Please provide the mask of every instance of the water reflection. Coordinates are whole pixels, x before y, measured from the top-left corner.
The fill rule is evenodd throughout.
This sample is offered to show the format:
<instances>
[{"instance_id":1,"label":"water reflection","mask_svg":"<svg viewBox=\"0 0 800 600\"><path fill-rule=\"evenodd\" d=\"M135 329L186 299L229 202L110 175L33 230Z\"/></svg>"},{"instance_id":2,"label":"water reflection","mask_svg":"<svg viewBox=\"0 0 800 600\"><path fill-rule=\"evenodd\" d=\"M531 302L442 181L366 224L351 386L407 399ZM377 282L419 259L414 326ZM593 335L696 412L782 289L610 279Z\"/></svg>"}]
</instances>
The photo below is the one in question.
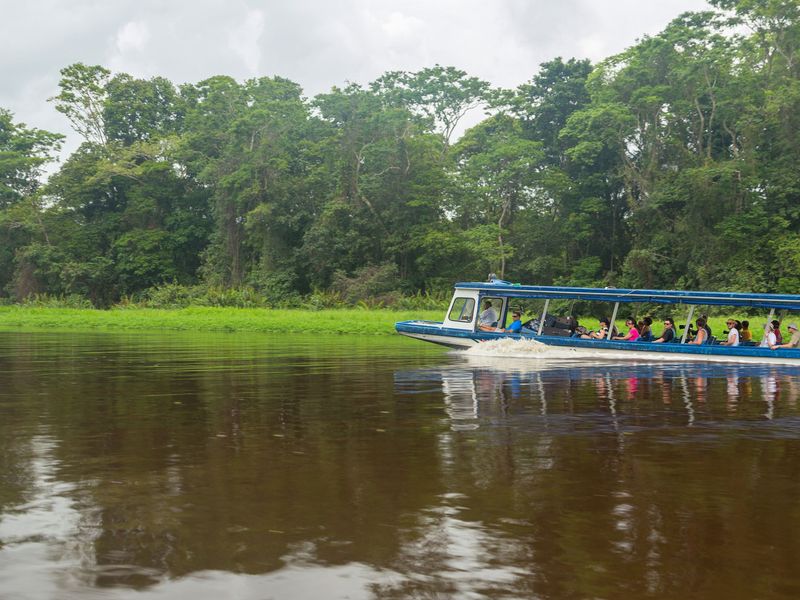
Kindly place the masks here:
<instances>
[{"instance_id":1,"label":"water reflection","mask_svg":"<svg viewBox=\"0 0 800 600\"><path fill-rule=\"evenodd\" d=\"M772 549L763 546L760 527L773 520L775 510L787 517L792 529L800 527L800 521L786 514L787 498L765 497L766 488L798 491L796 481L800 428L796 407L798 372L790 368L731 365L573 363L498 359L465 355L462 362L422 371L395 373L396 386L401 393L413 392L413 381L440 379L445 406L462 405L462 413L445 410L450 429L441 433L451 472L472 475L457 488L483 509L500 504L517 519L495 522L494 535L517 548L509 563L528 567L517 572L512 588L539 597L679 597L691 591L701 597L753 597L759 585L742 574L754 572L756 561L781 581L781 591L769 591L764 597L789 597L796 592L800 579L771 562ZM789 540L778 531L787 520L780 517L765 536L781 546ZM509 490L512 503L486 496L484 490ZM698 568L696 561L712 555L720 561ZM471 414L470 428L465 430L461 414Z\"/></svg>"},{"instance_id":2,"label":"water reflection","mask_svg":"<svg viewBox=\"0 0 800 600\"><path fill-rule=\"evenodd\" d=\"M619 424L617 417L623 417L626 422L646 404L658 411L660 417L670 417L670 423L681 413L671 409L678 398L682 409L682 420L688 426L694 425L697 418L709 421L736 416L746 419L761 417L773 420L778 400L788 409L796 408L799 375L793 367L678 363L666 364L596 363L498 358L462 354L460 362L425 372L395 372L395 384L399 393L411 393L410 382L425 381L428 388L434 380L440 384L452 430L478 429L484 417L508 415L511 407L525 405L530 401L538 404L540 415L557 414L580 414L587 398L592 399L595 408L605 408L602 413L592 413L596 417L604 413L611 418L606 422L616 429ZM717 410L720 400L726 406L724 413ZM515 419L527 410L509 416ZM640 416L635 423L645 423ZM711 399L714 405L706 406Z\"/></svg>"},{"instance_id":3,"label":"water reflection","mask_svg":"<svg viewBox=\"0 0 800 600\"><path fill-rule=\"evenodd\" d=\"M310 598L553 598L796 597L800 584L792 558L800 551L800 525L795 504L800 491L800 423L797 404L798 375L791 369L747 366L516 361L449 354L401 339L170 336L32 336L0 339L0 590L16 598Z\"/></svg>"}]
</instances>

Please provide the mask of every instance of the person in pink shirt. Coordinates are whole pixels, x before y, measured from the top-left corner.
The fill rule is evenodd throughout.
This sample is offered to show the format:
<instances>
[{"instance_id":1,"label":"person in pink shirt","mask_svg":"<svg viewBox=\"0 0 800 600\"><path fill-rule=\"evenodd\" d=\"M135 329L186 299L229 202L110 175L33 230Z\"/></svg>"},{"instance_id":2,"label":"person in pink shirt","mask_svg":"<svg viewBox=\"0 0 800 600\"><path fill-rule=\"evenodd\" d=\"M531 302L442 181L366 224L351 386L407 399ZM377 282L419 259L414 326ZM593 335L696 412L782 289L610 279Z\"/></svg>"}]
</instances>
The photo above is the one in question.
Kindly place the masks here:
<instances>
[{"instance_id":1,"label":"person in pink shirt","mask_svg":"<svg viewBox=\"0 0 800 600\"><path fill-rule=\"evenodd\" d=\"M611 339L622 341L635 341L640 337L640 333L636 326L636 323L633 317L630 317L626 320L625 324L629 329L626 335L622 336L621 335L615 336Z\"/></svg>"}]
</instances>

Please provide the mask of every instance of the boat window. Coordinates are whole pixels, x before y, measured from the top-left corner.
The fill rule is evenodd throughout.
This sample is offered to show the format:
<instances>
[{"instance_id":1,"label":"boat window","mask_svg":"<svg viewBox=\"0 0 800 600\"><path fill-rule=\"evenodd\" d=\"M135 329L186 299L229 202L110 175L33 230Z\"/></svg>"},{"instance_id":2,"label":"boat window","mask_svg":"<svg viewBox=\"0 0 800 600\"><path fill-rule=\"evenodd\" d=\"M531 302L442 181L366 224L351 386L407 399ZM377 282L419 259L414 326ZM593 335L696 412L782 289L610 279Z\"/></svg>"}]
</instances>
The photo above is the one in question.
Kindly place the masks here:
<instances>
[{"instance_id":1,"label":"boat window","mask_svg":"<svg viewBox=\"0 0 800 600\"><path fill-rule=\"evenodd\" d=\"M473 298L459 297L454 300L448 319L452 321L471 322L474 314L475 301Z\"/></svg>"}]
</instances>

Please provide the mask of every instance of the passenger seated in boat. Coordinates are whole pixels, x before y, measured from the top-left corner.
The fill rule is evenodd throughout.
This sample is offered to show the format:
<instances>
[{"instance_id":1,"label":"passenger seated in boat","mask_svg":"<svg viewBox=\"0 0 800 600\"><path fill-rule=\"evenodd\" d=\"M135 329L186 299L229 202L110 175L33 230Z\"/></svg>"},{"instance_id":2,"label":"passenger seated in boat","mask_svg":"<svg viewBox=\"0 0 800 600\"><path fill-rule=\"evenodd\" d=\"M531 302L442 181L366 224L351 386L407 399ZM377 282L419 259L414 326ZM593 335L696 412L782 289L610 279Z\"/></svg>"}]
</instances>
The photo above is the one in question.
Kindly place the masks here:
<instances>
[{"instance_id":1,"label":"passenger seated in boat","mask_svg":"<svg viewBox=\"0 0 800 600\"><path fill-rule=\"evenodd\" d=\"M796 348L800 347L800 329L799 331L796 323L790 323L787 328L791 336L790 340L788 342L780 344L774 344L769 347L773 350L783 348Z\"/></svg>"},{"instance_id":2,"label":"passenger seated in boat","mask_svg":"<svg viewBox=\"0 0 800 600\"><path fill-rule=\"evenodd\" d=\"M707 335L706 339L709 340L712 338L712 331L708 323L709 320L707 315L704 314L700 316L702 318L704 322L704 326L703 327L705 330Z\"/></svg>"},{"instance_id":3,"label":"passenger seated in boat","mask_svg":"<svg viewBox=\"0 0 800 600\"><path fill-rule=\"evenodd\" d=\"M610 318L604 318L599 320L599 330L586 333L579 336L584 339L607 339L608 333L610 326ZM612 331L612 336L617 333L615 327Z\"/></svg>"},{"instance_id":4,"label":"passenger seated in boat","mask_svg":"<svg viewBox=\"0 0 800 600\"><path fill-rule=\"evenodd\" d=\"M772 347L773 345L777 345L777 339L773 330L773 325L770 321L766 326L764 336L760 343L759 342L759 347Z\"/></svg>"},{"instance_id":5,"label":"passenger seated in boat","mask_svg":"<svg viewBox=\"0 0 800 600\"><path fill-rule=\"evenodd\" d=\"M727 346L738 346L740 343L739 327L741 327L741 323L732 319L728 319L726 323L729 329L728 334L726 341L720 343L720 345Z\"/></svg>"},{"instance_id":6,"label":"passenger seated in boat","mask_svg":"<svg viewBox=\"0 0 800 600\"><path fill-rule=\"evenodd\" d=\"M697 332L694 338L689 344L696 345L701 345L707 343L709 339L709 335L708 331L705 327L706 323L705 319L701 317L696 320Z\"/></svg>"},{"instance_id":7,"label":"passenger seated in boat","mask_svg":"<svg viewBox=\"0 0 800 600\"><path fill-rule=\"evenodd\" d=\"M517 311L512 311L512 322L508 328L502 329L498 329L498 331L509 333L520 333L522 328L521 316L521 312Z\"/></svg>"},{"instance_id":8,"label":"passenger seated in boat","mask_svg":"<svg viewBox=\"0 0 800 600\"><path fill-rule=\"evenodd\" d=\"M746 320L741 321L740 338L741 342L747 342L752 341L752 333L749 328L749 322L750 321Z\"/></svg>"},{"instance_id":9,"label":"passenger seated in boat","mask_svg":"<svg viewBox=\"0 0 800 600\"><path fill-rule=\"evenodd\" d=\"M633 317L629 317L624 324L629 328L627 334L623 336L619 335L611 337L615 340L626 341L636 341L640 336L639 330L637 329L635 321Z\"/></svg>"},{"instance_id":10,"label":"passenger seated in boat","mask_svg":"<svg viewBox=\"0 0 800 600\"><path fill-rule=\"evenodd\" d=\"M776 339L776 344L779 345L783 344L782 335L780 331L780 322L777 320L773 320L772 323L773 327L773 331L775 335Z\"/></svg>"},{"instance_id":11,"label":"passenger seated in boat","mask_svg":"<svg viewBox=\"0 0 800 600\"><path fill-rule=\"evenodd\" d=\"M648 342L653 341L652 327L652 318L647 315L640 323L638 328L640 334L639 341Z\"/></svg>"},{"instance_id":12,"label":"passenger seated in boat","mask_svg":"<svg viewBox=\"0 0 800 600\"><path fill-rule=\"evenodd\" d=\"M652 340L652 343L668 343L673 341L675 337L674 322L672 318L668 317L664 319L664 329L660 337L656 339Z\"/></svg>"},{"instance_id":13,"label":"passenger seated in boat","mask_svg":"<svg viewBox=\"0 0 800 600\"><path fill-rule=\"evenodd\" d=\"M491 301L486 300L484 304L484 310L480 313L478 329L485 331L495 331L497 325L498 317L496 312L492 305Z\"/></svg>"}]
</instances>

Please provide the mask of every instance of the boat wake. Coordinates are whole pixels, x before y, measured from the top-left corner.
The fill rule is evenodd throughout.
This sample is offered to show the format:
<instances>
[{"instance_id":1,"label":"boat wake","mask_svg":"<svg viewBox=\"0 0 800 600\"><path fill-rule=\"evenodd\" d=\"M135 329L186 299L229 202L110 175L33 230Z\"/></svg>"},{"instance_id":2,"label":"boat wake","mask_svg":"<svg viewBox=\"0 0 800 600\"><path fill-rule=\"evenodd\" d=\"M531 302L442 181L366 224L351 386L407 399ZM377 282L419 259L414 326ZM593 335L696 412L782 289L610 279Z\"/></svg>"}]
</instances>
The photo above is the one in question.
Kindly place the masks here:
<instances>
[{"instance_id":1,"label":"boat wake","mask_svg":"<svg viewBox=\"0 0 800 600\"><path fill-rule=\"evenodd\" d=\"M653 361L661 363L674 362L674 357L669 355L656 355L649 352L644 359L640 356L632 357L630 353L607 351L599 356L595 350L588 354L585 350L569 347L555 347L530 339L505 338L482 342L466 350L458 351L471 366L504 370L537 370L557 368L604 366L616 364L628 367L637 364L652 364Z\"/></svg>"},{"instance_id":2,"label":"boat wake","mask_svg":"<svg viewBox=\"0 0 800 600\"><path fill-rule=\"evenodd\" d=\"M553 347L531 339L521 339L505 338L507 339L492 340L480 343L463 352L470 356L498 357L507 358L539 358L543 359L562 358L577 358L575 348Z\"/></svg>"},{"instance_id":3,"label":"boat wake","mask_svg":"<svg viewBox=\"0 0 800 600\"><path fill-rule=\"evenodd\" d=\"M548 363L564 366L570 364L604 364L615 362L627 364L674 363L718 362L732 364L739 362L747 362L746 358L734 356L712 356L649 352L645 351L632 352L621 350L616 350L612 347L595 348L555 346L548 345L532 339L523 339L506 338L482 342L459 353L471 363L480 363L507 364L511 361L521 363L535 361L537 369L544 367Z\"/></svg>"}]
</instances>

